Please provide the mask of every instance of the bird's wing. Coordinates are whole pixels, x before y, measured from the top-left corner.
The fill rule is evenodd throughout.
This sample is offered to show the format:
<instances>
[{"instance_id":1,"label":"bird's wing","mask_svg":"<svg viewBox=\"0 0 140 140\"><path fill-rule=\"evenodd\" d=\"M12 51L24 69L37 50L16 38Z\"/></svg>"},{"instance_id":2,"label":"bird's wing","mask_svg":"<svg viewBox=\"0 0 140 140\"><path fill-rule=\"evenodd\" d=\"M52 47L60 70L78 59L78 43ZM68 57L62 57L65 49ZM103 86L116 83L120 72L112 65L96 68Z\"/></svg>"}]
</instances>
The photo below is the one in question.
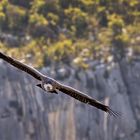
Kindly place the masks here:
<instances>
[{"instance_id":1,"label":"bird's wing","mask_svg":"<svg viewBox=\"0 0 140 140\"><path fill-rule=\"evenodd\" d=\"M6 55L1 52L0 53L0 58L4 60L17 68L21 70L26 72L27 73L31 75L35 78L41 81L41 77L44 77L44 75L40 73L40 72L33 68L23 63L22 63L19 61Z\"/></svg>"},{"instance_id":2,"label":"bird's wing","mask_svg":"<svg viewBox=\"0 0 140 140\"><path fill-rule=\"evenodd\" d=\"M71 87L64 85L60 84L59 88L58 90L76 99L86 104L88 104L102 110L103 111L104 111L110 114L111 115L116 116L120 115L118 113L113 111L113 110L108 107L110 106L107 106L98 101L87 95Z\"/></svg>"}]
</instances>

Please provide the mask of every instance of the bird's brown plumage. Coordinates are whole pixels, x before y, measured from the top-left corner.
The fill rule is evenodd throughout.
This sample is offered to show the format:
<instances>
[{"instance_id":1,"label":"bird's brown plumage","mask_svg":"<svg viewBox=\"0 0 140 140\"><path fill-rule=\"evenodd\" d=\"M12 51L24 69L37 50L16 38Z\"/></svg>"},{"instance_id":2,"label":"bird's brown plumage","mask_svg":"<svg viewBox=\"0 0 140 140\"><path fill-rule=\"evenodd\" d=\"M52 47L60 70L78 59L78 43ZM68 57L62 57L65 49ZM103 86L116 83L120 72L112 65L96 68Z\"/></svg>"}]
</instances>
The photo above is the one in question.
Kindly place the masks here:
<instances>
[{"instance_id":1,"label":"bird's brown plumage","mask_svg":"<svg viewBox=\"0 0 140 140\"><path fill-rule=\"evenodd\" d=\"M81 92L80 91L73 88L69 86L64 85L62 84L59 88L60 91L78 100L86 104L88 104L97 108L110 114L110 115L117 116L120 114L116 112L115 112L109 107L96 100L89 96Z\"/></svg>"},{"instance_id":2,"label":"bird's brown plumage","mask_svg":"<svg viewBox=\"0 0 140 140\"><path fill-rule=\"evenodd\" d=\"M12 65L21 70L26 72L27 73L31 75L35 78L41 81L41 77L45 76L44 75L40 73L40 72L33 68L23 63L22 63L19 61L4 54L0 52L0 58L1 58Z\"/></svg>"},{"instance_id":3,"label":"bird's brown plumage","mask_svg":"<svg viewBox=\"0 0 140 140\"><path fill-rule=\"evenodd\" d=\"M57 89L58 90L78 100L86 104L88 104L97 108L110 114L111 115L116 116L120 115L119 114L113 111L112 110L110 107L105 105L89 96L69 86L67 86L58 82L55 80L40 73L40 72L33 68L23 63L22 63L19 61L6 55L1 52L0 53L0 58L4 60L17 68L23 71L24 71L32 76L37 79L37 80L42 81L43 85L45 83L48 84L46 83L52 84L53 88L54 87L53 91L50 92L56 91L54 92L57 93ZM40 84L39 84L40 86L38 87L42 88L42 85Z\"/></svg>"}]
</instances>

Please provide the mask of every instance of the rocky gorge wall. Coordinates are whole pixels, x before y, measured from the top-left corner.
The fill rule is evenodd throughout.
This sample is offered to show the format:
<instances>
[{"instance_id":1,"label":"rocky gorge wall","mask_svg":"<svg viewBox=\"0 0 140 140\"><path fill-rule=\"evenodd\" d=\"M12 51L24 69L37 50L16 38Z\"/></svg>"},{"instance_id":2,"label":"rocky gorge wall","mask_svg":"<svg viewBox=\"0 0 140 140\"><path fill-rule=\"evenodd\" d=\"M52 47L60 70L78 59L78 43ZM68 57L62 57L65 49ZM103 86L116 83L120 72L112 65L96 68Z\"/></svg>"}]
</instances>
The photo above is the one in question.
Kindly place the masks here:
<instances>
[{"instance_id":1,"label":"rocky gorge wall","mask_svg":"<svg viewBox=\"0 0 140 140\"><path fill-rule=\"evenodd\" d=\"M44 68L41 71L49 76L51 76L61 82L71 86L84 92L96 99L111 107L114 110L119 112L123 115L117 119L91 106L86 105L62 93L57 94L48 94L35 86L38 82L34 78L2 61L0 61L0 140L133 140L139 140L140 136L140 61L134 61L130 63L123 61L119 64L115 64L111 70L107 70L106 67L99 66L95 69L94 65L88 70L76 69L62 65L56 69L54 67Z\"/></svg>"}]
</instances>

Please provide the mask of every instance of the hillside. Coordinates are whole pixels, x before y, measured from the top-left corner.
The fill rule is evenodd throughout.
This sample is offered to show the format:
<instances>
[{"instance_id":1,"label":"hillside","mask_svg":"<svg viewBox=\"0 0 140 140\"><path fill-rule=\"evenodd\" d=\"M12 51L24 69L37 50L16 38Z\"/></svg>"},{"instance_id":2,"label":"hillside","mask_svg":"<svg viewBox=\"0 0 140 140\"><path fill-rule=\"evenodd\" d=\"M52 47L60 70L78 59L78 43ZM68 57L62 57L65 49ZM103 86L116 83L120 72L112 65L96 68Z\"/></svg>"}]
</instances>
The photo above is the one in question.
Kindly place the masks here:
<instances>
[{"instance_id":1,"label":"hillside","mask_svg":"<svg viewBox=\"0 0 140 140\"><path fill-rule=\"evenodd\" d=\"M129 1L125 0L120 0L114 1L110 0L104 1L106 0L32 0L28 1L16 0L2 0L0 3L0 49L10 55L24 61L28 63L32 63L36 67L48 66L53 61L58 62L65 63L69 65L73 64L84 69L88 68L88 61L99 60L106 63L110 57L114 56L114 51L117 55L117 58L119 61L128 54L136 54L140 52L140 36L139 32L140 28L140 1L138 0ZM130 55L129 57L130 61L132 58Z\"/></svg>"},{"instance_id":2,"label":"hillside","mask_svg":"<svg viewBox=\"0 0 140 140\"><path fill-rule=\"evenodd\" d=\"M38 69L42 72L56 79L61 82L80 90L106 104L111 106L112 109L121 113L121 118L114 118L109 116L103 112L92 107L81 103L61 93L57 95L50 95L35 87L37 81L28 75L12 67L4 61L0 60L0 140L90 140L139 140L140 136L140 75L140 0L76 0L0 0L0 51Z\"/></svg>"}]
</instances>

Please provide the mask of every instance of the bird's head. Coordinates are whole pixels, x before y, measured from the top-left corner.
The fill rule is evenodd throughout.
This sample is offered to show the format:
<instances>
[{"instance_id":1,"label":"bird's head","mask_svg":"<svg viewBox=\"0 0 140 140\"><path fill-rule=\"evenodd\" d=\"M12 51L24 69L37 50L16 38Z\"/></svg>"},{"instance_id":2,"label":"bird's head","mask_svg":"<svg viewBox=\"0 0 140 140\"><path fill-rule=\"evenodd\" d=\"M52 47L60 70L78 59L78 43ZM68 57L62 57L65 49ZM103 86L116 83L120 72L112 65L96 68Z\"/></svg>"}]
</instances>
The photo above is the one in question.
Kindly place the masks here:
<instances>
[{"instance_id":1,"label":"bird's head","mask_svg":"<svg viewBox=\"0 0 140 140\"><path fill-rule=\"evenodd\" d=\"M46 91L50 92L54 90L53 86L49 83L46 84L46 83L42 84L37 84L36 86L40 87L41 88Z\"/></svg>"}]
</instances>

